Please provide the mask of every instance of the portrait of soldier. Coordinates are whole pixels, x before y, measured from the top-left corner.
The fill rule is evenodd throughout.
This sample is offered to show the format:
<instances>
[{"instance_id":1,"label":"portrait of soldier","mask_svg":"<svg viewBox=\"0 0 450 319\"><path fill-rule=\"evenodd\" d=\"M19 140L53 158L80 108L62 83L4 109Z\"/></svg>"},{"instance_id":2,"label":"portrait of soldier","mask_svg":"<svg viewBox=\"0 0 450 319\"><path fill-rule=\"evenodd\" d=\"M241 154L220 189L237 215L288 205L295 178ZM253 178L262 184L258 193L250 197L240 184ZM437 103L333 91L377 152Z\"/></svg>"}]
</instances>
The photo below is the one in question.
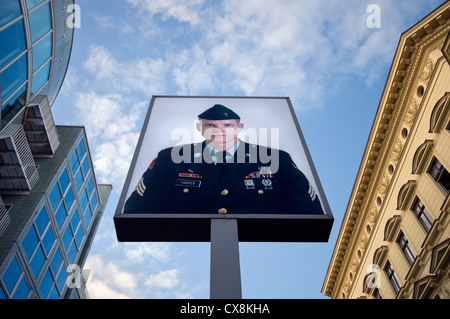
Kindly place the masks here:
<instances>
[{"instance_id":1,"label":"portrait of soldier","mask_svg":"<svg viewBox=\"0 0 450 319\"><path fill-rule=\"evenodd\" d=\"M161 150L145 171L131 194L125 202L124 214L157 213L222 214L324 214L320 201L314 189L304 174L296 165L289 154L282 150L245 142L237 137L244 127L238 114L221 104L216 104L198 115L198 122L196 128L204 138L204 142L175 146Z\"/></svg>"}]
</instances>

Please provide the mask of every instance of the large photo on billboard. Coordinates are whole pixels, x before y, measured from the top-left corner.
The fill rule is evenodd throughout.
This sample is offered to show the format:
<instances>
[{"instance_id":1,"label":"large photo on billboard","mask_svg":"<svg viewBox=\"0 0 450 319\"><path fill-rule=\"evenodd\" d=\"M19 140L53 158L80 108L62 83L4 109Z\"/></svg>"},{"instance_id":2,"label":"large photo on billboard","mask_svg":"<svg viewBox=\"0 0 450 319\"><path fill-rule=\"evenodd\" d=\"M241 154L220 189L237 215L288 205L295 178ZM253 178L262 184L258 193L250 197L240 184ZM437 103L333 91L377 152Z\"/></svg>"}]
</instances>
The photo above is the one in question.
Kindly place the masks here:
<instances>
[{"instance_id":1,"label":"large photo on billboard","mask_svg":"<svg viewBox=\"0 0 450 319\"><path fill-rule=\"evenodd\" d=\"M208 241L211 218L238 218L240 239L254 241L324 241L328 236L333 218L294 111L289 98L247 97L199 97L153 96L147 114L115 215L116 230L119 240L146 241Z\"/></svg>"}]
</instances>

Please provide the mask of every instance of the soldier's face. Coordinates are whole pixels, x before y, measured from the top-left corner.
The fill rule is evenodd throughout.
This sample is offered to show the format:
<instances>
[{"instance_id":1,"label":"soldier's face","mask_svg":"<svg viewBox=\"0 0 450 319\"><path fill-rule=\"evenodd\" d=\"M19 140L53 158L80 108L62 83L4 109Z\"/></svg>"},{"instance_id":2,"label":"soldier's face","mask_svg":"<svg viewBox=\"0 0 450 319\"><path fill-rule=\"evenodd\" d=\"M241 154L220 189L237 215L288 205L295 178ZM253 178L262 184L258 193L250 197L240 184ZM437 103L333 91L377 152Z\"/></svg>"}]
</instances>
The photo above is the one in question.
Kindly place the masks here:
<instances>
[{"instance_id":1,"label":"soldier's face","mask_svg":"<svg viewBox=\"0 0 450 319\"><path fill-rule=\"evenodd\" d=\"M243 124L238 120L208 120L202 119L197 124L197 128L208 143L219 143L226 144L235 143L238 135L243 129Z\"/></svg>"}]
</instances>

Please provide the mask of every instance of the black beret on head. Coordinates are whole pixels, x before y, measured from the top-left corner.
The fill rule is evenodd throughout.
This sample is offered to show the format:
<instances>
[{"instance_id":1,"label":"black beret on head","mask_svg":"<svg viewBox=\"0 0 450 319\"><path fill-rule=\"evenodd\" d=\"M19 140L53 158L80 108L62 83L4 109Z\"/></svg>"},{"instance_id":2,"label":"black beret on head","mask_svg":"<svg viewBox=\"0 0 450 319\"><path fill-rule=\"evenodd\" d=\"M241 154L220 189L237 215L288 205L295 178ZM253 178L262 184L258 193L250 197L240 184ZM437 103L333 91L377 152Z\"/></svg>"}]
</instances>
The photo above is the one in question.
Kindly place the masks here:
<instances>
[{"instance_id":1,"label":"black beret on head","mask_svg":"<svg viewBox=\"0 0 450 319\"><path fill-rule=\"evenodd\" d=\"M235 112L228 108L220 104L215 104L214 106L208 109L199 115L197 116L201 119L212 120L219 120L236 119L240 119L240 118Z\"/></svg>"}]
</instances>

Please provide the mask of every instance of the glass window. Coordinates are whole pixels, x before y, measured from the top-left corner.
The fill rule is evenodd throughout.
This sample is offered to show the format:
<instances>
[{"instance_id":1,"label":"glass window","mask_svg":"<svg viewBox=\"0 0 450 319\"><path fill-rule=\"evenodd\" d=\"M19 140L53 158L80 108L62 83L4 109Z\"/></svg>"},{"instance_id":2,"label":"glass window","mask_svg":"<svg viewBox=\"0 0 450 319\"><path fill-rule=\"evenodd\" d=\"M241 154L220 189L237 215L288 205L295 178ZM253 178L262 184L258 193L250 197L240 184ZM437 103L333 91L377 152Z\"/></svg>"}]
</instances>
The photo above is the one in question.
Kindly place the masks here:
<instances>
[{"instance_id":1,"label":"glass window","mask_svg":"<svg viewBox=\"0 0 450 319\"><path fill-rule=\"evenodd\" d=\"M389 261L388 261L385 267L385 271L389 281L396 295L397 295L400 290L401 287L397 277L394 270L391 265Z\"/></svg>"},{"instance_id":2,"label":"glass window","mask_svg":"<svg viewBox=\"0 0 450 319\"><path fill-rule=\"evenodd\" d=\"M44 5L29 13L29 19L31 34L32 43L34 43L49 31L50 31L52 26L51 23L51 19L50 4L48 3Z\"/></svg>"},{"instance_id":3,"label":"glass window","mask_svg":"<svg viewBox=\"0 0 450 319\"><path fill-rule=\"evenodd\" d=\"M0 44L1 42L0 51L0 68L3 68L7 63L11 61L26 49L25 35L24 32L23 20L21 19L0 32Z\"/></svg>"},{"instance_id":4,"label":"glass window","mask_svg":"<svg viewBox=\"0 0 450 319\"><path fill-rule=\"evenodd\" d=\"M27 80L27 56L28 55L24 54L19 58L11 65L7 68L2 71L0 75L0 84L2 89L1 92L1 96L2 102Z\"/></svg>"},{"instance_id":5,"label":"glass window","mask_svg":"<svg viewBox=\"0 0 450 319\"><path fill-rule=\"evenodd\" d=\"M42 240L43 245L45 249L46 254L48 255L56 239L55 238L52 228L50 227Z\"/></svg>"},{"instance_id":6,"label":"glass window","mask_svg":"<svg viewBox=\"0 0 450 319\"><path fill-rule=\"evenodd\" d=\"M11 295L13 292L13 290L16 285L22 274L22 270L16 257L17 256L14 256L5 272L2 277L2 280L8 293Z\"/></svg>"},{"instance_id":7,"label":"glass window","mask_svg":"<svg viewBox=\"0 0 450 319\"><path fill-rule=\"evenodd\" d=\"M412 265L414 261L416 256L412 249L412 248L409 242L403 232L401 232L397 241L402 251L410 266Z\"/></svg>"},{"instance_id":8,"label":"glass window","mask_svg":"<svg viewBox=\"0 0 450 319\"><path fill-rule=\"evenodd\" d=\"M32 91L32 96L33 95L38 92L47 81L48 81L50 72L51 61L48 61L46 64L33 75L31 93Z\"/></svg>"},{"instance_id":9,"label":"glass window","mask_svg":"<svg viewBox=\"0 0 450 319\"><path fill-rule=\"evenodd\" d=\"M94 189L94 187L92 177L89 180L89 181L86 187L87 191L89 195L93 193Z\"/></svg>"},{"instance_id":10,"label":"glass window","mask_svg":"<svg viewBox=\"0 0 450 319\"><path fill-rule=\"evenodd\" d=\"M30 289L26 280L24 276L22 276L22 278L14 294L13 299L26 299L28 296L30 292Z\"/></svg>"},{"instance_id":11,"label":"glass window","mask_svg":"<svg viewBox=\"0 0 450 319\"><path fill-rule=\"evenodd\" d=\"M35 253L31 261L30 260L30 265L36 278L37 278L43 266L46 259L45 260L45 256L41 246L39 245L38 244L38 248Z\"/></svg>"},{"instance_id":12,"label":"glass window","mask_svg":"<svg viewBox=\"0 0 450 319\"><path fill-rule=\"evenodd\" d=\"M55 212L55 217L57 224L59 228L60 229L61 229L64 223L67 216L67 213L64 204L61 204L58 209L56 213Z\"/></svg>"},{"instance_id":13,"label":"glass window","mask_svg":"<svg viewBox=\"0 0 450 319\"><path fill-rule=\"evenodd\" d=\"M43 206L40 212L35 221L35 223L39 232L40 235L43 235L45 229L49 223L49 220L46 208Z\"/></svg>"},{"instance_id":14,"label":"glass window","mask_svg":"<svg viewBox=\"0 0 450 319\"><path fill-rule=\"evenodd\" d=\"M66 168L64 170L61 175L59 179L59 181L61 188L61 189L64 194L66 190L70 183Z\"/></svg>"},{"instance_id":15,"label":"glass window","mask_svg":"<svg viewBox=\"0 0 450 319\"><path fill-rule=\"evenodd\" d=\"M0 300L3 299L7 299L7 297L1 286L0 287Z\"/></svg>"},{"instance_id":16,"label":"glass window","mask_svg":"<svg viewBox=\"0 0 450 319\"><path fill-rule=\"evenodd\" d=\"M54 274L57 274L62 263L62 257L60 252L58 248L51 262L51 268Z\"/></svg>"},{"instance_id":17,"label":"glass window","mask_svg":"<svg viewBox=\"0 0 450 319\"><path fill-rule=\"evenodd\" d=\"M65 201L67 209L67 211L71 211L70 210L73 204L75 199L74 198L73 191L72 193L72 188L70 187L65 197Z\"/></svg>"},{"instance_id":18,"label":"glass window","mask_svg":"<svg viewBox=\"0 0 450 319\"><path fill-rule=\"evenodd\" d=\"M51 33L48 35L33 46L32 52L33 62L33 72L34 72L45 62L52 56L52 35Z\"/></svg>"},{"instance_id":19,"label":"glass window","mask_svg":"<svg viewBox=\"0 0 450 319\"><path fill-rule=\"evenodd\" d=\"M88 159L87 156L86 156L83 161L82 166L82 170L84 178L86 178L90 168L89 167Z\"/></svg>"},{"instance_id":20,"label":"glass window","mask_svg":"<svg viewBox=\"0 0 450 319\"><path fill-rule=\"evenodd\" d=\"M36 6L44 1L45 0L26 0L27 8L29 10Z\"/></svg>"},{"instance_id":21,"label":"glass window","mask_svg":"<svg viewBox=\"0 0 450 319\"><path fill-rule=\"evenodd\" d=\"M84 212L87 206L88 202L88 198L85 191L83 191L80 199L80 205L83 212Z\"/></svg>"},{"instance_id":22,"label":"glass window","mask_svg":"<svg viewBox=\"0 0 450 319\"><path fill-rule=\"evenodd\" d=\"M92 197L90 202L92 214L93 212L94 214L96 206L98 201L97 200L97 196L94 192L94 195Z\"/></svg>"},{"instance_id":23,"label":"glass window","mask_svg":"<svg viewBox=\"0 0 450 319\"><path fill-rule=\"evenodd\" d=\"M56 184L51 192L49 196L51 205L53 210L54 212L62 198L58 183Z\"/></svg>"},{"instance_id":24,"label":"glass window","mask_svg":"<svg viewBox=\"0 0 450 319\"><path fill-rule=\"evenodd\" d=\"M0 11L0 27L18 17L22 14L19 1L4 0L0 0L0 7L2 8Z\"/></svg>"},{"instance_id":25,"label":"glass window","mask_svg":"<svg viewBox=\"0 0 450 319\"><path fill-rule=\"evenodd\" d=\"M84 146L84 141L82 138L77 148L79 156L79 157L81 160L84 156L86 152L85 145Z\"/></svg>"},{"instance_id":26,"label":"glass window","mask_svg":"<svg viewBox=\"0 0 450 319\"><path fill-rule=\"evenodd\" d=\"M70 160L70 165L72 173L72 174L76 174L75 173L78 168L79 164L79 162L76 150L71 157Z\"/></svg>"},{"instance_id":27,"label":"glass window","mask_svg":"<svg viewBox=\"0 0 450 319\"><path fill-rule=\"evenodd\" d=\"M36 234L35 230L33 226L31 226L31 227L24 239L22 243L22 245L25 251L28 260L30 260L38 244L39 240Z\"/></svg>"},{"instance_id":28,"label":"glass window","mask_svg":"<svg viewBox=\"0 0 450 319\"><path fill-rule=\"evenodd\" d=\"M74 177L74 180L77 192L81 189L83 182L83 177L81 171L81 169L80 168Z\"/></svg>"},{"instance_id":29,"label":"glass window","mask_svg":"<svg viewBox=\"0 0 450 319\"><path fill-rule=\"evenodd\" d=\"M48 298L47 297L53 284L53 278L49 270L48 269L39 287L42 294L44 298Z\"/></svg>"},{"instance_id":30,"label":"glass window","mask_svg":"<svg viewBox=\"0 0 450 319\"><path fill-rule=\"evenodd\" d=\"M429 232L431 228L434 221L433 219L425 207L421 200L417 198L415 202L413 207L413 211L416 216L423 227L427 233Z\"/></svg>"},{"instance_id":31,"label":"glass window","mask_svg":"<svg viewBox=\"0 0 450 319\"><path fill-rule=\"evenodd\" d=\"M12 111L16 111L15 115L24 105L26 97L26 92L27 86L25 83L23 86L12 95L11 95L7 101L3 103L2 107L1 116L5 121L8 121L8 114Z\"/></svg>"},{"instance_id":32,"label":"glass window","mask_svg":"<svg viewBox=\"0 0 450 319\"><path fill-rule=\"evenodd\" d=\"M74 263L76 256L77 252L77 248L75 244L76 243L72 243L72 244L67 253L69 262L72 263Z\"/></svg>"},{"instance_id":33,"label":"glass window","mask_svg":"<svg viewBox=\"0 0 450 319\"><path fill-rule=\"evenodd\" d=\"M48 299L59 299L59 294L55 285L54 285L51 291L49 297L48 295Z\"/></svg>"},{"instance_id":34,"label":"glass window","mask_svg":"<svg viewBox=\"0 0 450 319\"><path fill-rule=\"evenodd\" d=\"M450 192L450 174L438 159L435 158L429 170L429 173L433 178L442 188L447 194Z\"/></svg>"},{"instance_id":35,"label":"glass window","mask_svg":"<svg viewBox=\"0 0 450 319\"><path fill-rule=\"evenodd\" d=\"M66 251L67 251L72 241L73 235L72 231L70 227L67 227L67 228L63 236L63 241Z\"/></svg>"}]
</instances>

